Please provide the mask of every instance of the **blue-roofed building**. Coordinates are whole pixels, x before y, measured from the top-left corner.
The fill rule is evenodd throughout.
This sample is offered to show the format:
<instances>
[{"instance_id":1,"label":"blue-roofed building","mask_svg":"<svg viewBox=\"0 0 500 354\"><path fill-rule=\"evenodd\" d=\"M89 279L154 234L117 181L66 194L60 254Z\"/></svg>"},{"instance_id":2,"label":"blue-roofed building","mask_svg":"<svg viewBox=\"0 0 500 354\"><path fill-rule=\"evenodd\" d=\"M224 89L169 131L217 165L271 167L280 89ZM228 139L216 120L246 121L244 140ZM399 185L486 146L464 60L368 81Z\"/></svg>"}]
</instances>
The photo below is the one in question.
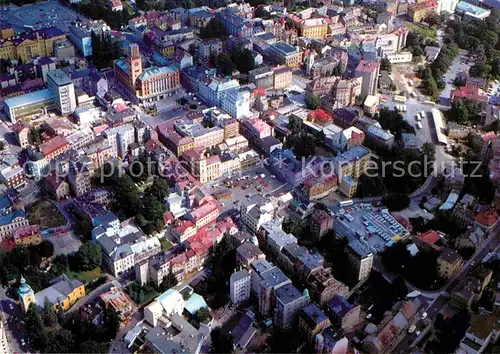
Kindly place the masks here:
<instances>
[{"instance_id":1,"label":"blue-roofed building","mask_svg":"<svg viewBox=\"0 0 500 354\"><path fill-rule=\"evenodd\" d=\"M388 146L386 147L390 147L393 145L394 141L394 136L391 132L387 130L383 130L379 124L377 123L367 128L366 133L367 138L378 144Z\"/></svg>"},{"instance_id":2,"label":"blue-roofed building","mask_svg":"<svg viewBox=\"0 0 500 354\"><path fill-rule=\"evenodd\" d=\"M334 295L334 297L328 302L327 309L328 314L330 315L335 324L339 325L343 330L347 330L352 328L359 323L360 317L361 306L355 306L349 302L343 297L339 295Z\"/></svg>"},{"instance_id":3,"label":"blue-roofed building","mask_svg":"<svg viewBox=\"0 0 500 354\"><path fill-rule=\"evenodd\" d=\"M53 92L49 89L45 89L11 98L7 98L4 102L4 109L11 122L14 123L20 119L26 119L37 114L47 113L47 111L55 108L55 98Z\"/></svg>"},{"instance_id":4,"label":"blue-roofed building","mask_svg":"<svg viewBox=\"0 0 500 354\"><path fill-rule=\"evenodd\" d=\"M9 213L0 216L0 242L4 240L12 237L14 231L22 227L28 226L29 222L24 210L16 210Z\"/></svg>"},{"instance_id":5,"label":"blue-roofed building","mask_svg":"<svg viewBox=\"0 0 500 354\"><path fill-rule=\"evenodd\" d=\"M305 335L308 341L313 341L316 335L322 331L326 327L330 326L330 320L325 314L317 305L312 303L302 309L299 314L299 321L298 325L299 331Z\"/></svg>"},{"instance_id":6,"label":"blue-roofed building","mask_svg":"<svg viewBox=\"0 0 500 354\"><path fill-rule=\"evenodd\" d=\"M268 50L268 54L271 58L273 60L277 63L281 65L285 65L292 68L297 67L301 65L301 56L299 50L295 47L289 44L282 41L271 44Z\"/></svg>"},{"instance_id":7,"label":"blue-roofed building","mask_svg":"<svg viewBox=\"0 0 500 354\"><path fill-rule=\"evenodd\" d=\"M314 348L316 353L347 353L349 348L349 342L347 338L343 335L342 331L338 330L332 326L328 326L330 327L325 328L322 332L317 334L315 339Z\"/></svg>"},{"instance_id":8,"label":"blue-roofed building","mask_svg":"<svg viewBox=\"0 0 500 354\"><path fill-rule=\"evenodd\" d=\"M185 302L185 309L190 315L194 315L197 311L208 306L204 298L200 295L196 293L192 292L192 293L189 298Z\"/></svg>"}]
</instances>

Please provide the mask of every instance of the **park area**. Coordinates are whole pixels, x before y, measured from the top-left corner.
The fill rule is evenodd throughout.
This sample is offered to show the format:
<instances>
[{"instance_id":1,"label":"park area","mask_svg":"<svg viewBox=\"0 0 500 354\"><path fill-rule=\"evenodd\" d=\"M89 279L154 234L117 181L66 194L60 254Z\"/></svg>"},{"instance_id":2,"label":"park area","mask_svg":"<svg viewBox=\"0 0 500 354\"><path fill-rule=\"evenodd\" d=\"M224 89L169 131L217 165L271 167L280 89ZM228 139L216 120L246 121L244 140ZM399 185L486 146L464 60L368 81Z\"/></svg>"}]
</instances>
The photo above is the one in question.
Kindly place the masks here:
<instances>
[{"instance_id":1,"label":"park area","mask_svg":"<svg viewBox=\"0 0 500 354\"><path fill-rule=\"evenodd\" d=\"M65 225L66 221L64 217L57 209L53 204L46 200L40 200L33 204L27 209L27 213L30 225L36 224L40 224L40 229L45 229L57 227Z\"/></svg>"},{"instance_id":2,"label":"park area","mask_svg":"<svg viewBox=\"0 0 500 354\"><path fill-rule=\"evenodd\" d=\"M156 289L151 286L147 285L141 286L135 280L125 287L125 291L136 304L141 305L150 301L160 294Z\"/></svg>"},{"instance_id":3,"label":"park area","mask_svg":"<svg viewBox=\"0 0 500 354\"><path fill-rule=\"evenodd\" d=\"M431 28L425 28L427 27L417 25L417 24L406 21L402 21L403 26L407 28L408 30L421 35L424 37L432 39L436 39L436 30Z\"/></svg>"}]
</instances>

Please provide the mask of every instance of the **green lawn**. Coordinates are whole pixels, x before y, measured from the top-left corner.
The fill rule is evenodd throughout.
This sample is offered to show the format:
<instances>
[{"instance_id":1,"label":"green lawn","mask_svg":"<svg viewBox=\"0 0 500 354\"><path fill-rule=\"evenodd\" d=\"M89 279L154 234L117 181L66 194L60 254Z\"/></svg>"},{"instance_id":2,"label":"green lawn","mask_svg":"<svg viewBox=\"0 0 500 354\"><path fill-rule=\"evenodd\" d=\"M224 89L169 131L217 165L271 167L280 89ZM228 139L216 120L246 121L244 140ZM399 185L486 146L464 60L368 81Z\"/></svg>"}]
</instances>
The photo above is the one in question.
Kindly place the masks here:
<instances>
[{"instance_id":1,"label":"green lawn","mask_svg":"<svg viewBox=\"0 0 500 354\"><path fill-rule=\"evenodd\" d=\"M154 298L160 294L156 289L149 285L141 286L135 281L134 281L125 287L126 292L130 297L133 301L140 305L146 303Z\"/></svg>"},{"instance_id":2,"label":"green lawn","mask_svg":"<svg viewBox=\"0 0 500 354\"><path fill-rule=\"evenodd\" d=\"M160 239L161 247L163 251L166 251L172 248L173 245L172 244L166 237L164 237Z\"/></svg>"},{"instance_id":3,"label":"green lawn","mask_svg":"<svg viewBox=\"0 0 500 354\"><path fill-rule=\"evenodd\" d=\"M435 39L436 37L436 30L429 28L427 29L419 26L413 23L406 21L402 21L403 26L404 26L409 30L416 33L428 38Z\"/></svg>"},{"instance_id":4,"label":"green lawn","mask_svg":"<svg viewBox=\"0 0 500 354\"><path fill-rule=\"evenodd\" d=\"M81 282L85 284L90 282L98 278L104 274L101 268L100 267L96 267L95 269L89 271L81 272L75 272L71 271L67 274L70 279L77 279L81 281Z\"/></svg>"}]
</instances>

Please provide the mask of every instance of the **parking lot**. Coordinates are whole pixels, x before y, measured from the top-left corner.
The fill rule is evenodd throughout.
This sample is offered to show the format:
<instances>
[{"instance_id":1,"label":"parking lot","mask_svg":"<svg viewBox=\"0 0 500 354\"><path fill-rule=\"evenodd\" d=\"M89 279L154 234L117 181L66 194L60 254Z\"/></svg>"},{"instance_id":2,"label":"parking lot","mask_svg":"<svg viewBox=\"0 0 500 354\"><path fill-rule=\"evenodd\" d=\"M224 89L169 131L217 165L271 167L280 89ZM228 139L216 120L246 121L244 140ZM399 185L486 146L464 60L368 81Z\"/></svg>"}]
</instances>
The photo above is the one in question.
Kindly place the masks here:
<instances>
[{"instance_id":1,"label":"parking lot","mask_svg":"<svg viewBox=\"0 0 500 354\"><path fill-rule=\"evenodd\" d=\"M72 21L76 21L79 15L77 13L61 4L56 0L50 0L48 1L27 5L20 7L12 5L1 7L0 18L2 18L2 24L10 25L17 31L24 31L31 27L35 29L42 27L55 26L68 33L68 28L71 24Z\"/></svg>"},{"instance_id":2,"label":"parking lot","mask_svg":"<svg viewBox=\"0 0 500 354\"><path fill-rule=\"evenodd\" d=\"M258 194L265 196L276 196L288 192L292 190L291 186L282 182L277 178L265 167L260 166L244 172L234 174L230 177L223 178L205 185L206 190L214 196L219 202L221 206L221 214L226 213L234 208L239 209L240 203L249 197Z\"/></svg>"}]
</instances>

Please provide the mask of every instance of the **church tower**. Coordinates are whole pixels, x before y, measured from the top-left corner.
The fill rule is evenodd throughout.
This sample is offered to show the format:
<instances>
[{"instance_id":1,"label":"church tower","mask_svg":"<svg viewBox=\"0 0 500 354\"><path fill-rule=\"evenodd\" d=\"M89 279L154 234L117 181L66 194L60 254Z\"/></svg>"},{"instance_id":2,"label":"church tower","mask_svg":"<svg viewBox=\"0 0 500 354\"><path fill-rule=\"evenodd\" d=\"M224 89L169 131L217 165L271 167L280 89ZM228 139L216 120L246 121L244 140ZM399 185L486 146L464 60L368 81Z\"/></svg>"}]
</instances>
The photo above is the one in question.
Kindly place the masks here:
<instances>
[{"instance_id":1,"label":"church tower","mask_svg":"<svg viewBox=\"0 0 500 354\"><path fill-rule=\"evenodd\" d=\"M130 75L131 85L135 90L137 77L142 73L142 60L140 52L139 47L136 43L130 45L129 69Z\"/></svg>"},{"instance_id":2,"label":"church tower","mask_svg":"<svg viewBox=\"0 0 500 354\"><path fill-rule=\"evenodd\" d=\"M20 285L17 291L20 299L21 301L21 305L23 312L27 312L31 303L35 303L35 296L34 292L31 287L27 284L25 279L22 275L20 281Z\"/></svg>"}]
</instances>

